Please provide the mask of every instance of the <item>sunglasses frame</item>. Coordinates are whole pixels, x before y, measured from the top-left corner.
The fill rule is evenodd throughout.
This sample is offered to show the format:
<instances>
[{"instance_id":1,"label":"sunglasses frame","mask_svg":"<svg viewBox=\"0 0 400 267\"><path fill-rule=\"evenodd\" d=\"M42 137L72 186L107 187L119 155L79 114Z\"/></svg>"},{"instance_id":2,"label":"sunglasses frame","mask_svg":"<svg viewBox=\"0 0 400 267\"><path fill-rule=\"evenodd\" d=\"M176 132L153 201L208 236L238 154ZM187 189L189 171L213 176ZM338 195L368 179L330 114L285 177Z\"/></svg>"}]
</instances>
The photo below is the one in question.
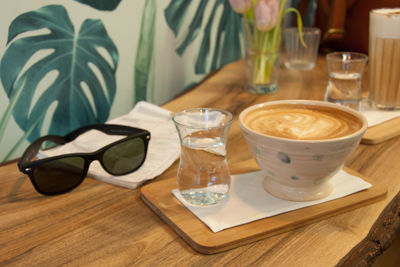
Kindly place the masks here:
<instances>
[{"instance_id":1,"label":"sunglasses frame","mask_svg":"<svg viewBox=\"0 0 400 267\"><path fill-rule=\"evenodd\" d=\"M122 125L110 124L95 124L79 128L64 136L50 135L41 137L34 141L25 151L18 163L18 167L21 172L28 175L36 191L44 195L55 195L67 192L79 186L86 177L91 162L98 160L105 171L116 176L124 175L135 171L141 167L146 159L148 148L148 144L151 138L150 132L146 130ZM65 190L54 192L46 192L40 189L34 177L34 169L42 164L64 158L69 158L72 157L78 157L83 158L84 164L80 181L74 186ZM86 152L64 154L46 158L31 161L38 153L42 144L47 141L50 141L59 145L62 145L72 141L82 134L90 130L97 130L109 135L126 135L126 137L111 143L93 152L86 153ZM110 148L121 143L134 138L142 138L144 145L144 154L143 159L137 167L124 173L120 173L116 174L109 171L104 167L103 158L103 154Z\"/></svg>"}]
</instances>

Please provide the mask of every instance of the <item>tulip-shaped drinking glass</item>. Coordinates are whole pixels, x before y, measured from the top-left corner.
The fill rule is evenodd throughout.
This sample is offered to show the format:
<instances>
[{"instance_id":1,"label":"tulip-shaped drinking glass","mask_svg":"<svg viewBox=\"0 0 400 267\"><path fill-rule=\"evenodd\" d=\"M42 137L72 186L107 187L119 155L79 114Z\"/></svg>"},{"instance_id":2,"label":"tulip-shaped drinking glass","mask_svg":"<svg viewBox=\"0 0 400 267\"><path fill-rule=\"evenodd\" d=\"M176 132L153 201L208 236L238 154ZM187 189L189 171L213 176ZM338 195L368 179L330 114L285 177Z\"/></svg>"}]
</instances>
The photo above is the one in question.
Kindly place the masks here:
<instances>
[{"instance_id":1,"label":"tulip-shaped drinking glass","mask_svg":"<svg viewBox=\"0 0 400 267\"><path fill-rule=\"evenodd\" d=\"M177 183L180 193L185 200L190 203L196 205L204 206L216 204L226 197L228 193L230 185L230 175L226 158L226 142L229 129L234 115L226 111L209 108L195 108L182 111L174 115L173 120L179 134L181 145L181 149L180 162L177 175Z\"/></svg>"}]
</instances>

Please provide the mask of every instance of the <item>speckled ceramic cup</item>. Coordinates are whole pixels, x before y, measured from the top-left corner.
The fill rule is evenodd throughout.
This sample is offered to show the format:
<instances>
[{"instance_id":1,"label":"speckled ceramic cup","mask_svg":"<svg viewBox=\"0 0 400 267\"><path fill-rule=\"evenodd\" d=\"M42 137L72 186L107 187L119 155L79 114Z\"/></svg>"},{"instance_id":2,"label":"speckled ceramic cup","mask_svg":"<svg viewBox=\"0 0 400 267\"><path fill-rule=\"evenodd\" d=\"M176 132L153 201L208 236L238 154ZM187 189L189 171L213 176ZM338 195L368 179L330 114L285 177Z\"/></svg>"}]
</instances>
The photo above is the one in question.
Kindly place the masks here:
<instances>
[{"instance_id":1,"label":"speckled ceramic cup","mask_svg":"<svg viewBox=\"0 0 400 267\"><path fill-rule=\"evenodd\" d=\"M329 180L342 168L346 160L358 145L367 127L367 119L357 111L339 105L321 101L303 100L283 100L267 102L249 107L240 113L239 120L240 126L247 142L255 158L265 175L264 188L271 194L279 198L294 201L309 201L323 198L330 194L333 188Z\"/></svg>"}]
</instances>

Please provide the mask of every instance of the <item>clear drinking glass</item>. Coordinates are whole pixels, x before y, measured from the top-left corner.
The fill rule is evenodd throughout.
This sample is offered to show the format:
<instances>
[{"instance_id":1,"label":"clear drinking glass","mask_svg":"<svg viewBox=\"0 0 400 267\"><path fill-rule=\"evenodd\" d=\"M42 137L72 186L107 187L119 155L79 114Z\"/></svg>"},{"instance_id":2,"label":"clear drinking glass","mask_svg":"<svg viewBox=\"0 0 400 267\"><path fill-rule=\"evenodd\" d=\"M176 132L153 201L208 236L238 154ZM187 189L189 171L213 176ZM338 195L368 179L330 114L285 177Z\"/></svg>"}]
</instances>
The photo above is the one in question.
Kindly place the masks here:
<instances>
[{"instance_id":1,"label":"clear drinking glass","mask_svg":"<svg viewBox=\"0 0 400 267\"><path fill-rule=\"evenodd\" d=\"M321 32L320 29L311 27L303 27L302 32L303 38L305 43L308 47L304 47L300 41L300 37L297 26L284 29L283 33L285 53L285 66L290 69L307 70L312 69L315 65L318 52L319 45Z\"/></svg>"},{"instance_id":2,"label":"clear drinking glass","mask_svg":"<svg viewBox=\"0 0 400 267\"><path fill-rule=\"evenodd\" d=\"M230 186L230 174L226 158L226 145L227 137L233 117L232 114L226 111L209 108L195 108L182 111L174 115L173 119L180 138L181 146L181 150L180 161L177 176L177 183L180 193L185 200L192 204L204 206L216 204L227 196Z\"/></svg>"},{"instance_id":3,"label":"clear drinking glass","mask_svg":"<svg viewBox=\"0 0 400 267\"><path fill-rule=\"evenodd\" d=\"M334 52L326 55L329 78L327 89L326 88L325 100L329 102L336 103L358 110L359 110L362 96L362 86L361 84L363 72L368 59L367 55L361 53L351 52Z\"/></svg>"}]
</instances>

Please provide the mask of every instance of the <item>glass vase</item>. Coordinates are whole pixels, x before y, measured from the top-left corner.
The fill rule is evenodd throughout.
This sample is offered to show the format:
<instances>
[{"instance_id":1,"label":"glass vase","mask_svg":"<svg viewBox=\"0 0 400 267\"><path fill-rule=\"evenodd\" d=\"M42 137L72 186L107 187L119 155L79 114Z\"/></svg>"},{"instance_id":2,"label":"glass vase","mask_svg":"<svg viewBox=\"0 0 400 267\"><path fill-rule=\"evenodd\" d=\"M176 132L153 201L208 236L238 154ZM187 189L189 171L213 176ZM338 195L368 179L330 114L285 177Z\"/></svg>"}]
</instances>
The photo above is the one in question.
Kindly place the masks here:
<instances>
[{"instance_id":1,"label":"glass vase","mask_svg":"<svg viewBox=\"0 0 400 267\"><path fill-rule=\"evenodd\" d=\"M273 28L267 31L261 31L257 29L253 21L243 18L242 23L242 33L245 50L246 74L246 80L245 89L252 93L263 94L268 94L276 92L279 88L278 79L279 79L280 61L280 52L279 52L281 37L281 29L280 25L277 25Z\"/></svg>"},{"instance_id":2,"label":"glass vase","mask_svg":"<svg viewBox=\"0 0 400 267\"><path fill-rule=\"evenodd\" d=\"M248 49L245 56L246 66L246 80L245 89L252 93L263 94L267 94L276 92L279 88L278 80L279 76L280 62L280 53L271 53L256 51Z\"/></svg>"}]
</instances>

